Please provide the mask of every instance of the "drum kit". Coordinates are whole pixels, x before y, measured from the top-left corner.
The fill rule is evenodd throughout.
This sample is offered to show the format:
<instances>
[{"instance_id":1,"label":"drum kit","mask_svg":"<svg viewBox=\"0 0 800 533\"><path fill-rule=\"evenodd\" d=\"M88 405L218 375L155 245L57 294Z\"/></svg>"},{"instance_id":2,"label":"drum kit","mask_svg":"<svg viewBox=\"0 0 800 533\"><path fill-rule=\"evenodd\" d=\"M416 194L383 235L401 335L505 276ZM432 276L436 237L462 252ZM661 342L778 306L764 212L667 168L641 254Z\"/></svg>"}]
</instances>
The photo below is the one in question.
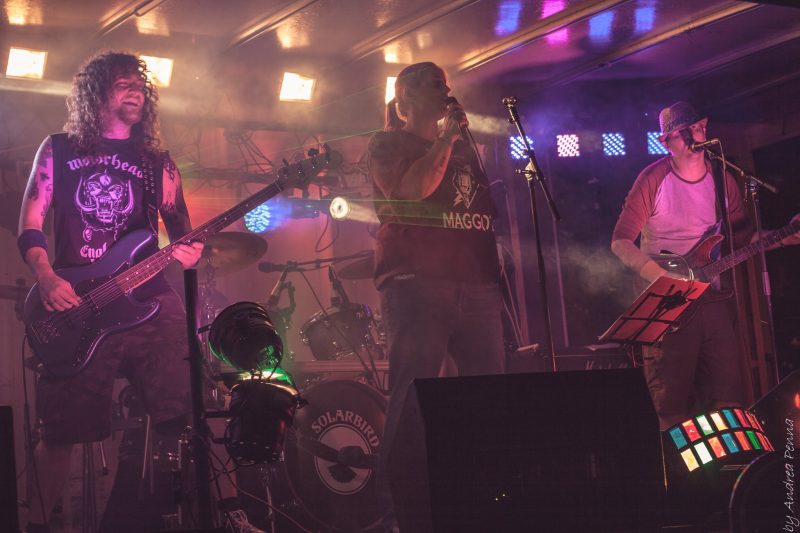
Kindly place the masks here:
<instances>
[{"instance_id":1,"label":"drum kit","mask_svg":"<svg viewBox=\"0 0 800 533\"><path fill-rule=\"evenodd\" d=\"M272 504L309 528L324 531L377 531L388 510L377 498L375 488L375 466L382 436L386 405L385 375L388 370L379 316L367 305L350 301L339 279L370 279L372 274L374 259L371 252L323 261L330 264L351 260L336 271L329 269L329 278L335 295L329 308L321 309L306 320L299 329L300 338L309 349L314 360L298 361L287 355L283 365L297 377L296 383L307 405L297 410L293 424L286 438L282 460L261 466L239 470L239 482L252 490L266 492ZM210 323L218 315L220 297L214 286L214 277L240 271L256 262L266 253L267 243L256 234L223 231L206 241L203 257L206 261L206 281L199 286L202 319ZM292 314L295 310L294 287L286 279L286 272L322 268L320 261L272 266L271 270L283 272L265 307L283 339L292 324ZM211 356L213 379L222 382L228 369L218 367L220 363ZM287 307L279 307L278 303L283 292L289 295ZM275 527L276 514L263 513L271 517Z\"/></svg>"}]
</instances>

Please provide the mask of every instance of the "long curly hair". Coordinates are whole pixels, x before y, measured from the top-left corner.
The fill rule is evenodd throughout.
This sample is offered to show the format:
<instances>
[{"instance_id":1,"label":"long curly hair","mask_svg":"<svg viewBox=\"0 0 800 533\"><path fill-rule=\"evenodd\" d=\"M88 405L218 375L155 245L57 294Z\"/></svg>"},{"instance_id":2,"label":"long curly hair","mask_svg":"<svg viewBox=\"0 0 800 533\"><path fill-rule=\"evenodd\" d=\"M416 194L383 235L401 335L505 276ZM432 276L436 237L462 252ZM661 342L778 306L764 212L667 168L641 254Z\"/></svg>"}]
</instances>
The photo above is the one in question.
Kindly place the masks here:
<instances>
[{"instance_id":1,"label":"long curly hair","mask_svg":"<svg viewBox=\"0 0 800 533\"><path fill-rule=\"evenodd\" d=\"M71 92L67 99L68 117L64 129L77 152L81 155L93 155L99 153L103 130L102 112L108 101L109 92L115 80L121 76L138 75L145 84L142 117L140 122L132 126L131 139L136 149L145 154L153 156L157 154L160 148L159 125L157 113L158 93L148 76L147 68L145 62L135 55L127 52L113 51L102 51L89 58L81 67L73 79Z\"/></svg>"}]
</instances>

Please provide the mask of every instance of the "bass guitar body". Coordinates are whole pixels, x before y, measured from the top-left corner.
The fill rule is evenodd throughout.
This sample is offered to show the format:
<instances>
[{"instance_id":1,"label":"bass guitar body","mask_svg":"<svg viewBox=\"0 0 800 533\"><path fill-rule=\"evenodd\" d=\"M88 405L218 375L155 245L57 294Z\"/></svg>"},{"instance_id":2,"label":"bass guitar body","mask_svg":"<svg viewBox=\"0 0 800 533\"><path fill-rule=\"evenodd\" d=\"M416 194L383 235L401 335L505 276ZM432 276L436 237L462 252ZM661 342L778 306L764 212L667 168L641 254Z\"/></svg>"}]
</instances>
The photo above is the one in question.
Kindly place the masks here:
<instances>
[{"instance_id":1,"label":"bass guitar body","mask_svg":"<svg viewBox=\"0 0 800 533\"><path fill-rule=\"evenodd\" d=\"M77 294L82 297L79 305L63 312L49 312L43 306L39 292L38 284L34 284L26 299L23 314L29 344L50 377L63 378L75 375L87 366L103 340L110 334L135 327L147 321L157 313L160 305L156 300L141 302L135 299L131 291L125 293L101 288L118 274L134 265L136 256L153 241L153 237L148 230L138 230L125 235L97 261L89 265L56 270L57 274L72 284Z\"/></svg>"}]
</instances>

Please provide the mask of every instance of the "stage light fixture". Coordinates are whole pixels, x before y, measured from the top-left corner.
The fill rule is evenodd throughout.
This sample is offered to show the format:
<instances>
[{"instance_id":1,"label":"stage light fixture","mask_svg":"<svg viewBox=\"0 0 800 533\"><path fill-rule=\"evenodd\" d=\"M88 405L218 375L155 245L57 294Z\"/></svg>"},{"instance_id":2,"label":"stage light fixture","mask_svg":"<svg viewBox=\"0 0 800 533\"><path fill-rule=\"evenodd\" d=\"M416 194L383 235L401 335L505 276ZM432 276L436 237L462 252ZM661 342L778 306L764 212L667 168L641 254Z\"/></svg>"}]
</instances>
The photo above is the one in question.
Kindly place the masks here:
<instances>
[{"instance_id":1,"label":"stage light fixture","mask_svg":"<svg viewBox=\"0 0 800 533\"><path fill-rule=\"evenodd\" d=\"M151 79L156 86L161 87L167 87L170 85L173 66L173 59L153 56L141 55L140 57L145 63L150 73Z\"/></svg>"},{"instance_id":2,"label":"stage light fixture","mask_svg":"<svg viewBox=\"0 0 800 533\"><path fill-rule=\"evenodd\" d=\"M385 98L385 104L392 100L395 96L395 84L397 77L393 76L386 77Z\"/></svg>"},{"instance_id":3,"label":"stage light fixture","mask_svg":"<svg viewBox=\"0 0 800 533\"><path fill-rule=\"evenodd\" d=\"M11 47L9 51L6 73L6 77L13 78L42 79L47 57L47 51L37 50L15 47Z\"/></svg>"},{"instance_id":4,"label":"stage light fixture","mask_svg":"<svg viewBox=\"0 0 800 533\"><path fill-rule=\"evenodd\" d=\"M602 133L603 152L605 156L622 156L626 155L625 144L625 139L623 133Z\"/></svg>"},{"instance_id":5,"label":"stage light fixture","mask_svg":"<svg viewBox=\"0 0 800 533\"><path fill-rule=\"evenodd\" d=\"M341 220L346 219L351 211L350 203L344 197L337 196L332 198L330 204L329 211L333 219L337 220Z\"/></svg>"},{"instance_id":6,"label":"stage light fixture","mask_svg":"<svg viewBox=\"0 0 800 533\"><path fill-rule=\"evenodd\" d=\"M652 131L647 133L647 137L648 155L667 155L670 153L665 146L661 142L658 137L660 136L660 132Z\"/></svg>"},{"instance_id":7,"label":"stage light fixture","mask_svg":"<svg viewBox=\"0 0 800 533\"><path fill-rule=\"evenodd\" d=\"M606 11L597 15L596 15L589 20L589 36L592 41L599 42L610 41L615 15L614 11Z\"/></svg>"},{"instance_id":8,"label":"stage light fixture","mask_svg":"<svg viewBox=\"0 0 800 533\"><path fill-rule=\"evenodd\" d=\"M521 136L509 136L509 148L511 157L516 160L520 160L527 159L526 148ZM529 145L533 148L533 140L526 136L527 141Z\"/></svg>"},{"instance_id":9,"label":"stage light fixture","mask_svg":"<svg viewBox=\"0 0 800 533\"><path fill-rule=\"evenodd\" d=\"M655 20L655 8L651 6L646 7L641 7L636 9L634 14L635 22L635 29L636 33L645 33L653 29Z\"/></svg>"},{"instance_id":10,"label":"stage light fixture","mask_svg":"<svg viewBox=\"0 0 800 533\"><path fill-rule=\"evenodd\" d=\"M296 73L288 72L284 72L283 80L280 91L280 101L295 101L297 102L310 101L315 83L315 79L306 77Z\"/></svg>"},{"instance_id":11,"label":"stage light fixture","mask_svg":"<svg viewBox=\"0 0 800 533\"><path fill-rule=\"evenodd\" d=\"M564 158L571 157L580 157L580 140L578 135L574 134L561 134L556 136L557 152L558 157Z\"/></svg>"},{"instance_id":12,"label":"stage light fixture","mask_svg":"<svg viewBox=\"0 0 800 533\"><path fill-rule=\"evenodd\" d=\"M740 408L724 408L719 410L701 414L669 428L666 432L686 467L690 472L730 455L741 454L750 460L757 456L775 450L764 431L757 418L749 412Z\"/></svg>"},{"instance_id":13,"label":"stage light fixture","mask_svg":"<svg viewBox=\"0 0 800 533\"><path fill-rule=\"evenodd\" d=\"M229 455L237 465L278 462L282 454L287 428L293 424L295 411L305 403L302 399L292 378L280 365L283 357L283 343L266 310L259 304L245 301L234 304L221 311L211 324L208 339L210 350L214 356L233 368L250 374L250 379L243 379L232 387L230 406L226 416L229 420L223 440Z\"/></svg>"},{"instance_id":14,"label":"stage light fixture","mask_svg":"<svg viewBox=\"0 0 800 533\"><path fill-rule=\"evenodd\" d=\"M497 19L494 30L496 36L500 37L514 33L519 27L520 16L522 11L521 0L504 0L498 7L498 12Z\"/></svg>"},{"instance_id":15,"label":"stage light fixture","mask_svg":"<svg viewBox=\"0 0 800 533\"><path fill-rule=\"evenodd\" d=\"M246 214L244 216L244 223L247 230L253 233L262 233L269 229L272 219L272 214L267 202L258 206Z\"/></svg>"}]
</instances>

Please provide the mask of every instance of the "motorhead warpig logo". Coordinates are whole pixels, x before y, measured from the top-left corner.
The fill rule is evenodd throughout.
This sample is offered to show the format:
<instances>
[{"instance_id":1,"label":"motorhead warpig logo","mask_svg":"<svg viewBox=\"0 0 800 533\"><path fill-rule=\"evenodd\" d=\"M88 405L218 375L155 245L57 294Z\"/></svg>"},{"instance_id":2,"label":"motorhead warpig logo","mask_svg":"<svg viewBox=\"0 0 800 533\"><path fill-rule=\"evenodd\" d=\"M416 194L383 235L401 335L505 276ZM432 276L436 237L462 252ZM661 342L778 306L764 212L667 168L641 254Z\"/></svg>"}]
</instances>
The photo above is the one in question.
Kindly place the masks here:
<instances>
[{"instance_id":1,"label":"motorhead warpig logo","mask_svg":"<svg viewBox=\"0 0 800 533\"><path fill-rule=\"evenodd\" d=\"M83 238L85 242L90 242L95 231L108 232L113 232L115 239L134 208L134 197L131 182L110 173L106 170L81 179L75 193L75 203L81 214L84 225Z\"/></svg>"}]
</instances>

